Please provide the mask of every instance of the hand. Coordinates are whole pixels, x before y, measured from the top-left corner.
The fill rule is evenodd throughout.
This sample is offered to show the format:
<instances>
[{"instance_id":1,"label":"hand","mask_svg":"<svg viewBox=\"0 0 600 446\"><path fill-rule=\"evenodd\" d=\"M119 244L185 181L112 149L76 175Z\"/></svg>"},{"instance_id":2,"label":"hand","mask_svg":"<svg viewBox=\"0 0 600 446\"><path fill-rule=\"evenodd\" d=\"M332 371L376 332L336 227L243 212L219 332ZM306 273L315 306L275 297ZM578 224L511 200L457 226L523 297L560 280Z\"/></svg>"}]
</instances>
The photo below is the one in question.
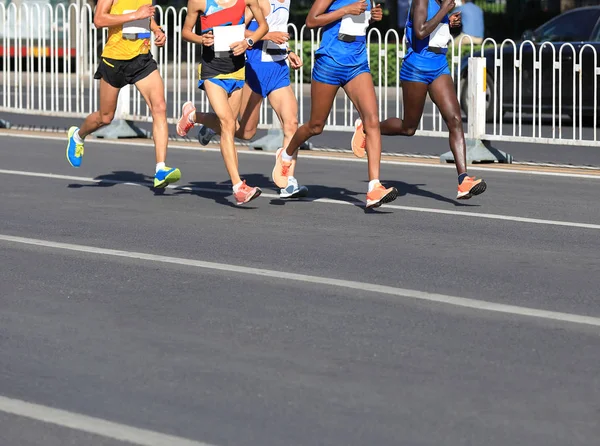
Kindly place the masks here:
<instances>
[{"instance_id":1,"label":"hand","mask_svg":"<svg viewBox=\"0 0 600 446\"><path fill-rule=\"evenodd\" d=\"M202 35L202 45L209 47L209 46L213 46L214 42L214 37L212 31L210 31Z\"/></svg>"},{"instance_id":2,"label":"hand","mask_svg":"<svg viewBox=\"0 0 600 446\"><path fill-rule=\"evenodd\" d=\"M371 11L371 20L374 21L381 21L383 17L383 11L380 4L377 4Z\"/></svg>"},{"instance_id":3,"label":"hand","mask_svg":"<svg viewBox=\"0 0 600 446\"><path fill-rule=\"evenodd\" d=\"M455 13L450 15L449 17L450 27L454 28L456 27L460 27L462 23L461 16L461 12L457 12Z\"/></svg>"},{"instance_id":4,"label":"hand","mask_svg":"<svg viewBox=\"0 0 600 446\"><path fill-rule=\"evenodd\" d=\"M356 2L349 5L344 8L345 13L349 15L359 15L365 12L367 8L367 4L366 0L360 0Z\"/></svg>"},{"instance_id":5,"label":"hand","mask_svg":"<svg viewBox=\"0 0 600 446\"><path fill-rule=\"evenodd\" d=\"M273 31L275 32L269 32L268 35L268 39L277 44L282 44L286 43L289 39L289 33L283 32L279 32Z\"/></svg>"},{"instance_id":6,"label":"hand","mask_svg":"<svg viewBox=\"0 0 600 446\"><path fill-rule=\"evenodd\" d=\"M296 70L302 67L303 63L301 59L298 55L291 51L288 55L288 59L290 63L291 68L295 70Z\"/></svg>"},{"instance_id":7,"label":"hand","mask_svg":"<svg viewBox=\"0 0 600 446\"><path fill-rule=\"evenodd\" d=\"M442 0L442 7L445 11L447 13L451 12L456 7L455 0Z\"/></svg>"},{"instance_id":8,"label":"hand","mask_svg":"<svg viewBox=\"0 0 600 446\"><path fill-rule=\"evenodd\" d=\"M136 20L149 18L154 16L155 12L155 7L149 4L146 4L139 7L135 13L135 18Z\"/></svg>"},{"instance_id":9,"label":"hand","mask_svg":"<svg viewBox=\"0 0 600 446\"><path fill-rule=\"evenodd\" d=\"M243 41L236 42L230 45L230 47L232 51L234 56L238 56L244 54L244 53L247 49L249 47L248 44L246 40L241 40Z\"/></svg>"},{"instance_id":10,"label":"hand","mask_svg":"<svg viewBox=\"0 0 600 446\"><path fill-rule=\"evenodd\" d=\"M165 45L166 41L166 36L164 32L159 28L154 32L155 39L154 42L157 47L162 47Z\"/></svg>"}]
</instances>

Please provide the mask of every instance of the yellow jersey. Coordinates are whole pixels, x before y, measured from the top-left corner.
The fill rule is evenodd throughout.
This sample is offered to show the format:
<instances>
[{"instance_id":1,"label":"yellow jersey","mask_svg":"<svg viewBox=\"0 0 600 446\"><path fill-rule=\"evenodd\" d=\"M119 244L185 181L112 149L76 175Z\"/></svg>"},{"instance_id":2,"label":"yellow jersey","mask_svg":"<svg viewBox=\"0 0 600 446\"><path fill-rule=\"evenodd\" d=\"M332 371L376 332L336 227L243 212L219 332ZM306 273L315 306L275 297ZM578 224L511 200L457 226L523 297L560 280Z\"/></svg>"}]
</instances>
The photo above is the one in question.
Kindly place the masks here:
<instances>
[{"instance_id":1,"label":"yellow jersey","mask_svg":"<svg viewBox=\"0 0 600 446\"><path fill-rule=\"evenodd\" d=\"M150 18L125 23L114 27L109 27L108 34L108 38L101 57L104 57L119 60L129 60L141 54L147 54L150 50ZM153 0L114 0L110 10L110 15L119 15L134 12L140 7L146 4L151 5Z\"/></svg>"}]
</instances>

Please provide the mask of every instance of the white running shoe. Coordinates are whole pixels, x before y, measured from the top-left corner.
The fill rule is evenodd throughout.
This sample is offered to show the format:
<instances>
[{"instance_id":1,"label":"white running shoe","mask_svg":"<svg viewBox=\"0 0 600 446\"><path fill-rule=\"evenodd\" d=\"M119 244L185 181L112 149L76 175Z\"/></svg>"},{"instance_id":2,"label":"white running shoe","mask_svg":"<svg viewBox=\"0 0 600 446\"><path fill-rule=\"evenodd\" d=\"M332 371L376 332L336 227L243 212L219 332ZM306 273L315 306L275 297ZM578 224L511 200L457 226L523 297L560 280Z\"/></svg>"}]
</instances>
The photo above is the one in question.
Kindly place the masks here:
<instances>
[{"instance_id":1,"label":"white running shoe","mask_svg":"<svg viewBox=\"0 0 600 446\"><path fill-rule=\"evenodd\" d=\"M280 189L280 198L295 198L306 197L308 194L308 188L305 186L299 186L297 180L293 177L288 177L288 184L286 188Z\"/></svg>"}]
</instances>

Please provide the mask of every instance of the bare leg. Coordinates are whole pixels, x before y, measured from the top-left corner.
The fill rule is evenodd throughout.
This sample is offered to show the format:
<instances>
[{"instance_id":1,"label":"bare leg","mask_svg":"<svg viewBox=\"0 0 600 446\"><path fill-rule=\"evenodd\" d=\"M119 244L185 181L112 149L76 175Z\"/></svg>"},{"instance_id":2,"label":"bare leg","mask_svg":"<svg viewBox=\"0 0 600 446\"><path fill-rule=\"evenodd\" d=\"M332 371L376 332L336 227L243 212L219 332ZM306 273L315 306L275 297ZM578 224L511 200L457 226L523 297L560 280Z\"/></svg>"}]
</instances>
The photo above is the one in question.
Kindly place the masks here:
<instances>
[{"instance_id":1,"label":"bare leg","mask_svg":"<svg viewBox=\"0 0 600 446\"><path fill-rule=\"evenodd\" d=\"M217 85L209 81L205 83L205 90L211 105L218 117L221 130L221 138L220 142L221 150L225 165L233 185L240 183L241 181L238 169L238 163L234 140L234 136L236 129L236 123L241 101L241 90L234 91L231 96L231 103L226 91Z\"/></svg>"},{"instance_id":2,"label":"bare leg","mask_svg":"<svg viewBox=\"0 0 600 446\"><path fill-rule=\"evenodd\" d=\"M344 90L360 114L367 140L366 147L368 155L368 162L369 180L379 179L380 172L381 150L381 135L379 125L379 120L376 95L372 80L371 73L362 73L353 79L344 86Z\"/></svg>"},{"instance_id":3,"label":"bare leg","mask_svg":"<svg viewBox=\"0 0 600 446\"><path fill-rule=\"evenodd\" d=\"M394 135L413 136L417 129L423 113L428 87L428 85L420 82L408 82L402 81L404 119L394 118L387 119L381 123L380 127L382 135Z\"/></svg>"},{"instance_id":4,"label":"bare leg","mask_svg":"<svg viewBox=\"0 0 600 446\"><path fill-rule=\"evenodd\" d=\"M269 94L268 99L279 119L284 133L283 147L287 147L298 128L298 103L291 86L287 86L276 90Z\"/></svg>"},{"instance_id":5,"label":"bare leg","mask_svg":"<svg viewBox=\"0 0 600 446\"><path fill-rule=\"evenodd\" d=\"M99 96L99 110L87 116L80 128L79 135L82 139L100 128L109 124L112 122L116 108L120 89L114 87L107 83L104 79L100 79Z\"/></svg>"},{"instance_id":6,"label":"bare leg","mask_svg":"<svg viewBox=\"0 0 600 446\"><path fill-rule=\"evenodd\" d=\"M241 105L240 107L241 113L241 117L239 123L239 127L236 132L236 137L245 140L249 140L255 136L260 117L260 107L263 100L262 96L252 91L246 83L242 91Z\"/></svg>"},{"instance_id":7,"label":"bare leg","mask_svg":"<svg viewBox=\"0 0 600 446\"><path fill-rule=\"evenodd\" d=\"M164 94L164 88L163 81L157 69L149 75L136 83L136 87L144 98L151 112L153 120L153 137L155 145L156 163L166 162L168 138L168 127L166 115L166 104Z\"/></svg>"},{"instance_id":8,"label":"bare leg","mask_svg":"<svg viewBox=\"0 0 600 446\"><path fill-rule=\"evenodd\" d=\"M462 117L452 78L448 75L442 75L436 79L429 87L430 96L432 100L438 108L448 128L450 134L449 139L450 148L454 156L457 171L459 175L466 173L466 146L462 121Z\"/></svg>"},{"instance_id":9,"label":"bare leg","mask_svg":"<svg viewBox=\"0 0 600 446\"><path fill-rule=\"evenodd\" d=\"M328 116L331 110L335 96L340 86L318 82L313 79L311 83L311 114L309 122L303 125L297 130L287 146L286 153L291 156L295 155L301 145L313 136L321 134L325 125Z\"/></svg>"}]
</instances>

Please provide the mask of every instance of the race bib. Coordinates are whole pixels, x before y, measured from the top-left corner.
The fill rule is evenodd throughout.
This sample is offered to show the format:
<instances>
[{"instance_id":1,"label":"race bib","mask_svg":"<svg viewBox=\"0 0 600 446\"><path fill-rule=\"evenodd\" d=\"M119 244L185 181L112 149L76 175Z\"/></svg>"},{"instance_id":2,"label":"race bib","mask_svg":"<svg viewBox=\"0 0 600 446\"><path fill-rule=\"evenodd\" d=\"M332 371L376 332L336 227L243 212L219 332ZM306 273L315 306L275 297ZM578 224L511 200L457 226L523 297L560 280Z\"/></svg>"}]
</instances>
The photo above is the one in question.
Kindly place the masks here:
<instances>
[{"instance_id":1,"label":"race bib","mask_svg":"<svg viewBox=\"0 0 600 446\"><path fill-rule=\"evenodd\" d=\"M371 16L371 11L366 11L359 15L346 15L342 18L340 28L338 33L339 35L354 36L365 36L369 23Z\"/></svg>"},{"instance_id":2,"label":"race bib","mask_svg":"<svg viewBox=\"0 0 600 446\"><path fill-rule=\"evenodd\" d=\"M150 25L150 19L146 18L127 22L122 25L122 34L123 38L128 40L147 39L151 38ZM136 10L125 10L124 14L132 13Z\"/></svg>"},{"instance_id":3,"label":"race bib","mask_svg":"<svg viewBox=\"0 0 600 446\"><path fill-rule=\"evenodd\" d=\"M284 60L287 58L287 51L288 43L278 44L271 41L264 41L262 48L261 60L264 62L272 62ZM288 32L288 28L286 24L281 24L279 25L270 25L269 30L271 32Z\"/></svg>"},{"instance_id":4,"label":"race bib","mask_svg":"<svg viewBox=\"0 0 600 446\"><path fill-rule=\"evenodd\" d=\"M214 44L214 52L227 52L231 51L230 44L244 40L245 36L245 25L228 26L216 26L213 28Z\"/></svg>"},{"instance_id":5,"label":"race bib","mask_svg":"<svg viewBox=\"0 0 600 446\"><path fill-rule=\"evenodd\" d=\"M429 36L429 47L447 48L449 40L451 39L451 35L449 25L444 23L440 23L433 32Z\"/></svg>"}]
</instances>

